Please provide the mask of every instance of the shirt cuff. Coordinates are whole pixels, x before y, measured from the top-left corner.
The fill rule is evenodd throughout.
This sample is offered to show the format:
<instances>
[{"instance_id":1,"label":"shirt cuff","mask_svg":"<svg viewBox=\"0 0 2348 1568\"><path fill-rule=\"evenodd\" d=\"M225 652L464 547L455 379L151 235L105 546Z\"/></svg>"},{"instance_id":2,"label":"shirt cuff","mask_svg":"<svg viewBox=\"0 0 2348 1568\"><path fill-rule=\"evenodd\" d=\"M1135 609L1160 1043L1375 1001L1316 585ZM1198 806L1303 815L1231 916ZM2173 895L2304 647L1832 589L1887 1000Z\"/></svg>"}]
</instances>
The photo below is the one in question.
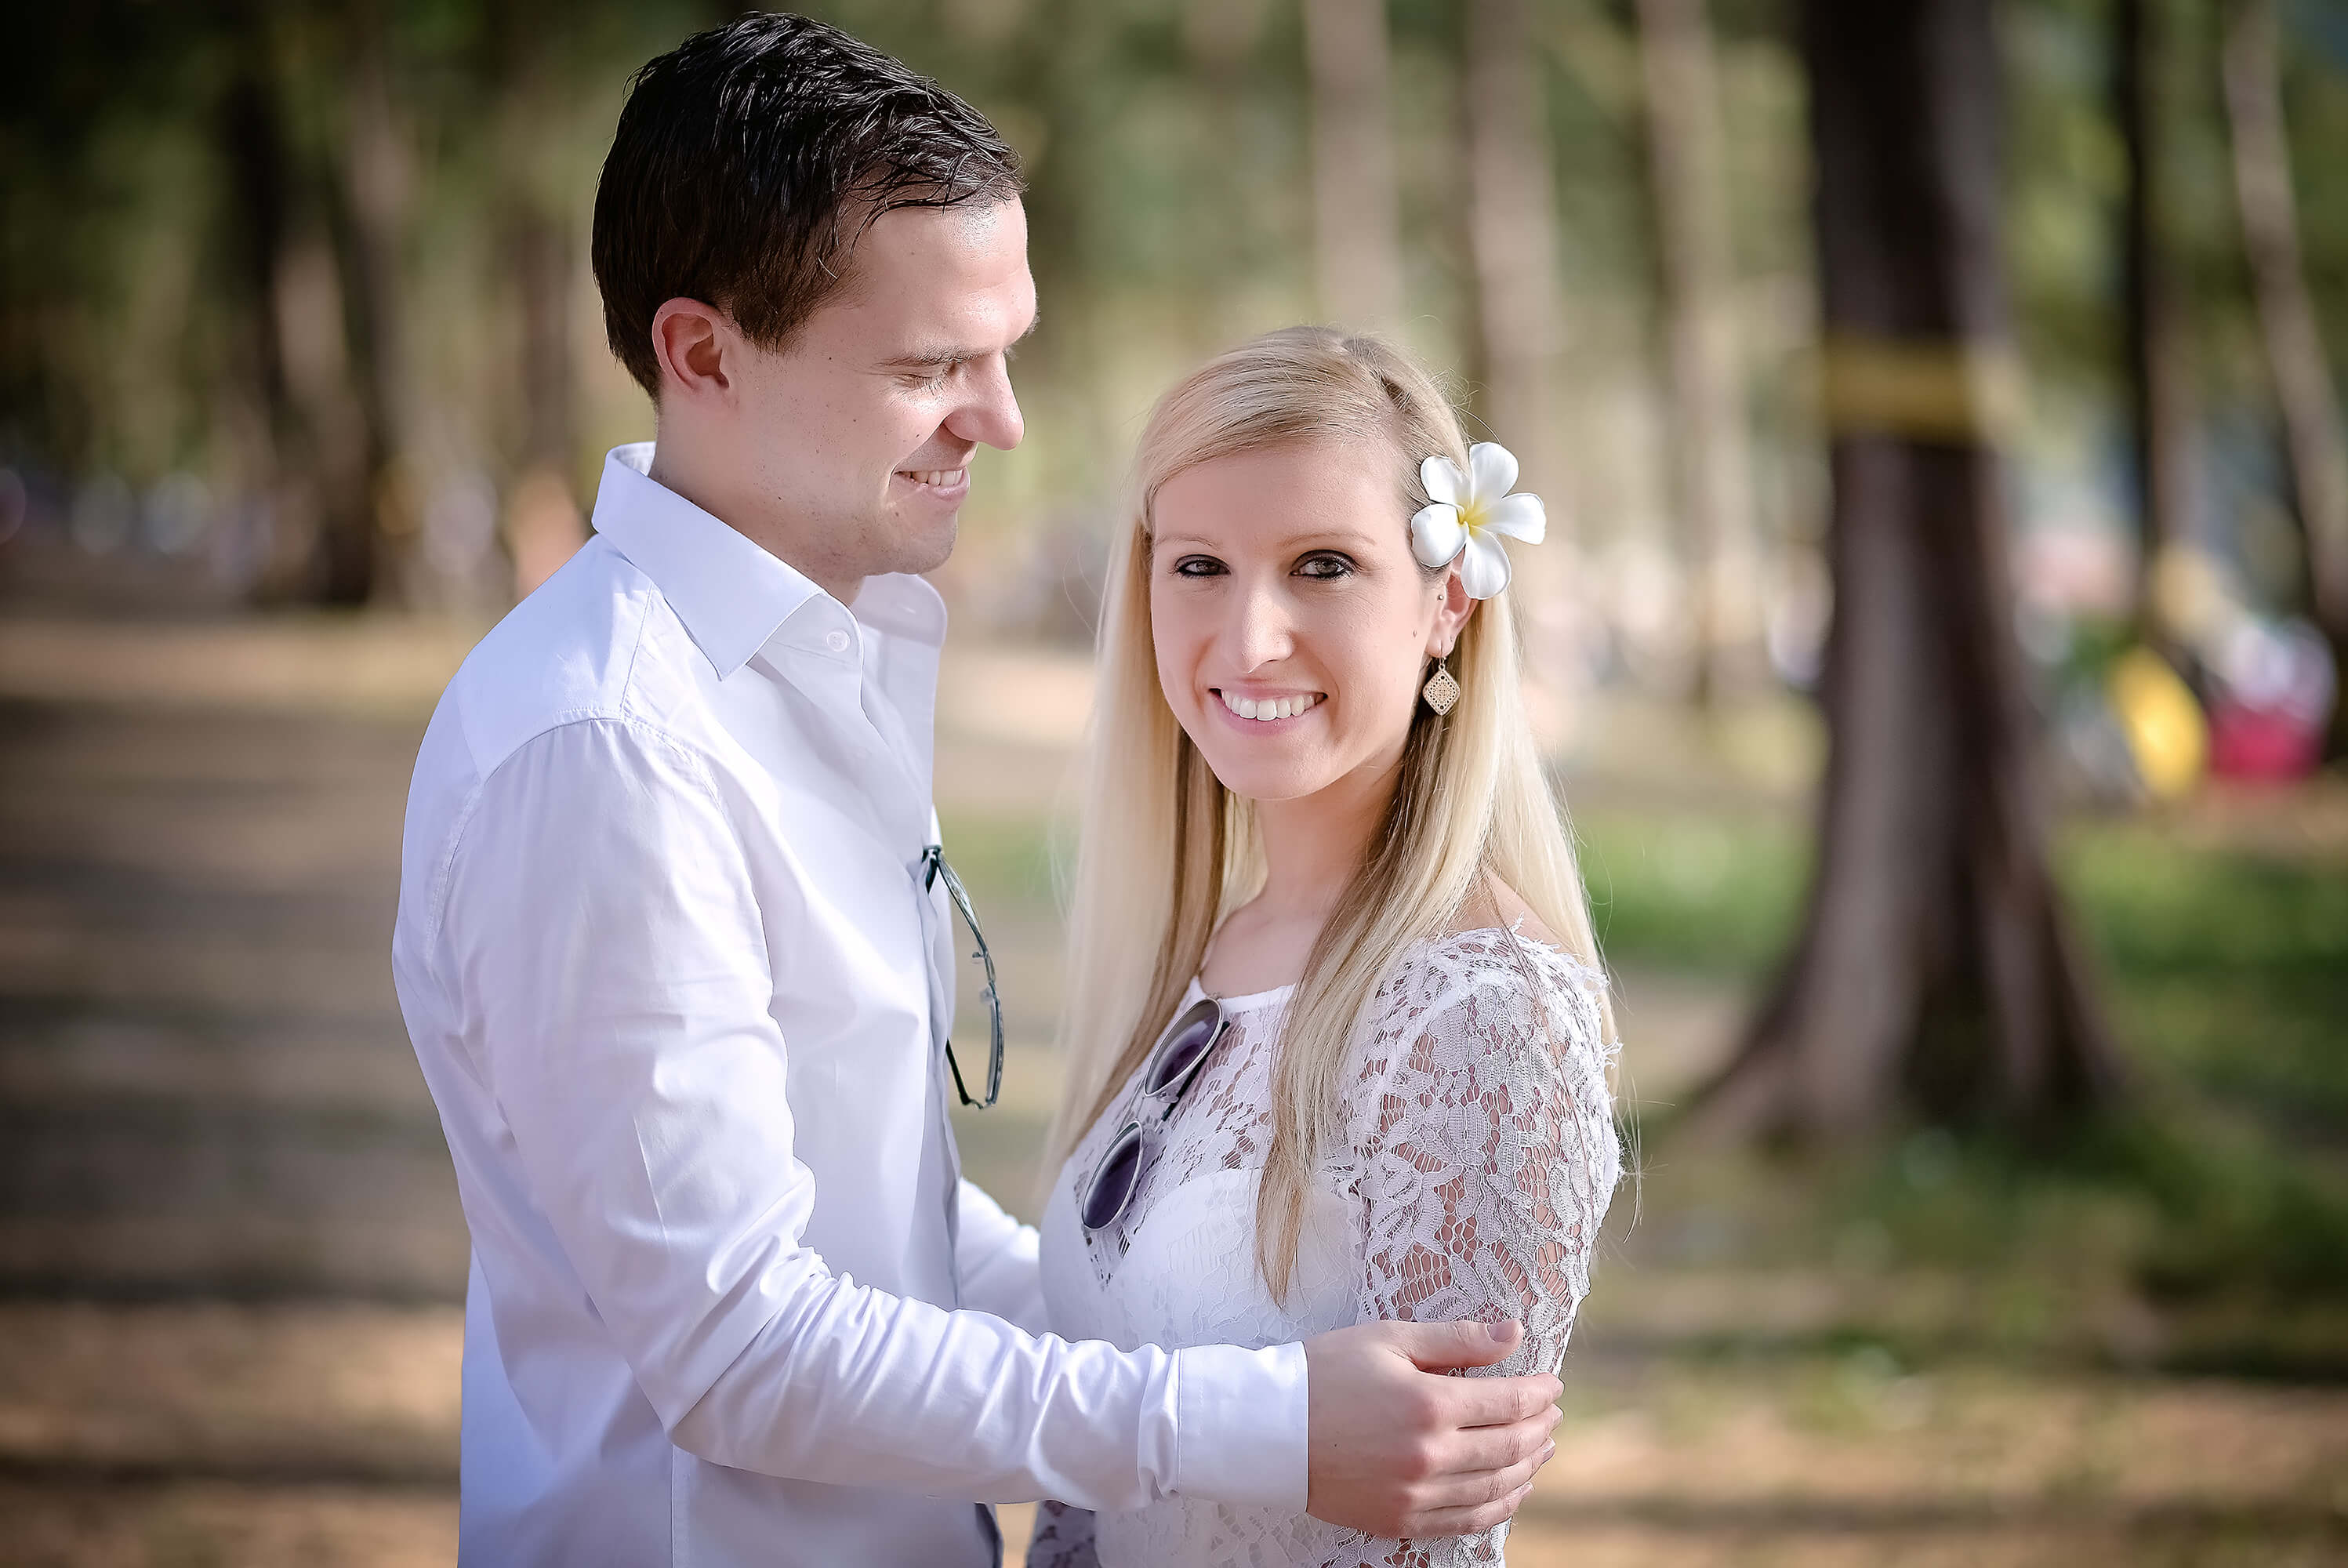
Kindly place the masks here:
<instances>
[{"instance_id":1,"label":"shirt cuff","mask_svg":"<svg viewBox=\"0 0 2348 1568\"><path fill-rule=\"evenodd\" d=\"M1175 1351L1176 1446L1173 1491L1191 1497L1241 1506L1262 1506L1301 1514L1307 1501L1309 1407L1305 1356L1302 1344L1292 1343L1255 1350L1222 1346L1194 1346Z\"/></svg>"}]
</instances>

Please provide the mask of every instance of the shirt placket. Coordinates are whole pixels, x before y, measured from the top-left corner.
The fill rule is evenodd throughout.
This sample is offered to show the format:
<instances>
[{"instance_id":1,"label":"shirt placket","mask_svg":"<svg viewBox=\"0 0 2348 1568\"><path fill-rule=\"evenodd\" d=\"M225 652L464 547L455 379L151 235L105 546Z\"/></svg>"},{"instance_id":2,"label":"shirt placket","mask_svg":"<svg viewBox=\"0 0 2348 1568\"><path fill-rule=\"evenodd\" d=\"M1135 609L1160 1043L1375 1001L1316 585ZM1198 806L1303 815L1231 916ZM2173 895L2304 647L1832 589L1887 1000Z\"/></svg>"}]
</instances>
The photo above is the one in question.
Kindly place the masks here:
<instances>
[{"instance_id":1,"label":"shirt placket","mask_svg":"<svg viewBox=\"0 0 2348 1568\"><path fill-rule=\"evenodd\" d=\"M939 1152L942 1171L941 1194L955 1305L960 1304L959 1272L950 1262L958 1246L959 1152L951 1120L952 1078L946 1057L954 1005L953 968L956 934L943 886L931 884L924 853L934 818L903 727L882 683L874 678L862 653L860 635L873 635L870 631L836 624L821 634L825 653L847 662L845 707L851 710L860 745L856 748L879 830L899 854L920 913L928 982L930 1036L927 1075L932 1137ZM909 861L901 851L910 844L914 850Z\"/></svg>"}]
</instances>

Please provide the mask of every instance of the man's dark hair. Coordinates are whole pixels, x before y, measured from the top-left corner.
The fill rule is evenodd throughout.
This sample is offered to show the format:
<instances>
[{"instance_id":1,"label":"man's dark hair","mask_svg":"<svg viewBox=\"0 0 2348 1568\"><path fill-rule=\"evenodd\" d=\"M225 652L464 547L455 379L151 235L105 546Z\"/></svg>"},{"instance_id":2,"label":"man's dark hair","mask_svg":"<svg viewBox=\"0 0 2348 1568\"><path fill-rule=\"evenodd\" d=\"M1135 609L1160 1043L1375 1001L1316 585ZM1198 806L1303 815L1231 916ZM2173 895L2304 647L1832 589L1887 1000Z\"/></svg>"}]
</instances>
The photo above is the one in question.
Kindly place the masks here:
<instances>
[{"instance_id":1,"label":"man's dark hair","mask_svg":"<svg viewBox=\"0 0 2348 1568\"><path fill-rule=\"evenodd\" d=\"M1007 198L1022 189L1016 155L982 115L940 85L833 26L796 15L755 14L693 36L636 74L597 188L591 249L611 349L655 399L660 377L650 329L660 304L681 295L723 309L755 344L779 350L846 277L854 241L880 214L902 206L950 206L975 197Z\"/></svg>"}]
</instances>

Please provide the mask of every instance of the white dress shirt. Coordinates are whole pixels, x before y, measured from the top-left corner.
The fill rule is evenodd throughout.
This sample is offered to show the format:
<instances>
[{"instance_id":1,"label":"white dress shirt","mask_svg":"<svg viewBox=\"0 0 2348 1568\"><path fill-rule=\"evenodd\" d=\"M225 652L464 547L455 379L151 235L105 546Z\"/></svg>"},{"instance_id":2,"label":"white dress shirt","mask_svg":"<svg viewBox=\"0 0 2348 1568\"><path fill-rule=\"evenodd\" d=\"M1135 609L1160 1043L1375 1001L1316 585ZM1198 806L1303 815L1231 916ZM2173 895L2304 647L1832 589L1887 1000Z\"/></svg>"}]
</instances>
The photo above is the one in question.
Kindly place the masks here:
<instances>
[{"instance_id":1,"label":"white dress shirt","mask_svg":"<svg viewBox=\"0 0 2348 1568\"><path fill-rule=\"evenodd\" d=\"M1133 1509L1170 1495L1302 1511L1305 1493L1306 1387L1301 1346L1120 1349L1044 1334L1035 1237L958 1174L942 1052L952 1006L952 939L942 890L923 891L922 852L932 840L932 720L944 607L917 577L870 579L851 611L740 534L648 478L649 444L608 459L588 545L489 634L451 681L425 737L410 795L393 963L404 1016L443 1122L473 1241L463 1377L461 1559L473 1565L989 1564L999 1555L988 1502L1052 1496L1097 1509Z\"/></svg>"}]
</instances>

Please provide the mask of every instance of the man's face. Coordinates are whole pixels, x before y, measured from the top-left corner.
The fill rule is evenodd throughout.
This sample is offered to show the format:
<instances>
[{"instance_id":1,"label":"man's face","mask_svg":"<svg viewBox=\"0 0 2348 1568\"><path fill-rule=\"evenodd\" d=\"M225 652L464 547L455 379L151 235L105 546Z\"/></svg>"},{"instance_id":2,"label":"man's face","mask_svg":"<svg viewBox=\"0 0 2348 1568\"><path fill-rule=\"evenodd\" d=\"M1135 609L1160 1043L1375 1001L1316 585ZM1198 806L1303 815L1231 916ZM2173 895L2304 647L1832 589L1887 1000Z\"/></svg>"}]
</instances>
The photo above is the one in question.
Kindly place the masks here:
<instances>
[{"instance_id":1,"label":"man's face","mask_svg":"<svg viewBox=\"0 0 2348 1568\"><path fill-rule=\"evenodd\" d=\"M1035 289L1027 264L1024 208L1016 199L891 211L870 224L854 246L848 284L819 308L783 353L748 352L741 362L736 425L748 500L772 521L778 552L821 583L841 583L886 573L924 573L942 563L953 548L959 509L969 490L968 464L980 443L1006 449L1019 443L1024 423L1006 372L1011 348L1035 324Z\"/></svg>"}]
</instances>

